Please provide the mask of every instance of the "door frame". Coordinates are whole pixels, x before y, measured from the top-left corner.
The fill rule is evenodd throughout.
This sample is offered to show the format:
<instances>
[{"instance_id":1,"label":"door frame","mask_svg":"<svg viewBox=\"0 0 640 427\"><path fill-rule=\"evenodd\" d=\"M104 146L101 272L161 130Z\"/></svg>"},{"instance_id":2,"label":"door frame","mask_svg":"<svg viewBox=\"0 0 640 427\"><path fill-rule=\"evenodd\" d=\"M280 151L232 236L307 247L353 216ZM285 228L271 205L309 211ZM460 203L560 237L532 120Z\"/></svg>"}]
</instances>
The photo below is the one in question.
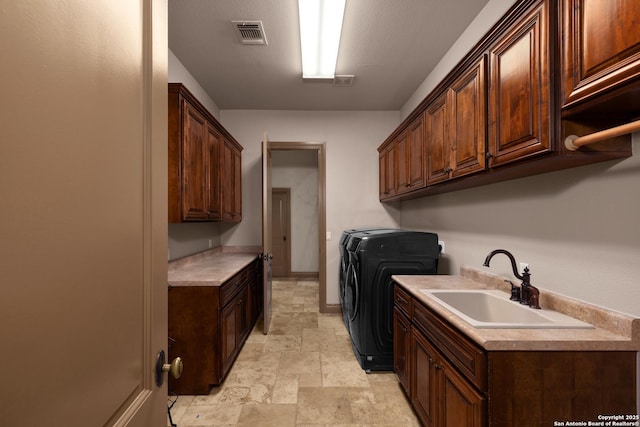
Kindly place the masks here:
<instances>
[{"instance_id":1,"label":"door frame","mask_svg":"<svg viewBox=\"0 0 640 427\"><path fill-rule=\"evenodd\" d=\"M290 142L268 141L269 150L313 150L317 151L318 169L318 222L319 266L319 309L320 313L325 313L329 312L326 300L326 243L325 239L326 233L326 146L325 142Z\"/></svg>"}]
</instances>

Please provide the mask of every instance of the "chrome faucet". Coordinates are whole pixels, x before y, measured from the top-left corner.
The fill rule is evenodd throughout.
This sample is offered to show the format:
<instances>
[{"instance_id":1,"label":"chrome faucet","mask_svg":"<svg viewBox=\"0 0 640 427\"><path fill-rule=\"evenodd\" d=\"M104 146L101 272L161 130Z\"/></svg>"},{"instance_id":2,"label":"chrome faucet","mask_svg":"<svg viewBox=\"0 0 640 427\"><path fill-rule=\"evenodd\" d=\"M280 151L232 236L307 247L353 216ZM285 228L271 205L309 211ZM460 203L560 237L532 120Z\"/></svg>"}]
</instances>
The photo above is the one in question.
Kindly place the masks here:
<instances>
[{"instance_id":1,"label":"chrome faucet","mask_svg":"<svg viewBox=\"0 0 640 427\"><path fill-rule=\"evenodd\" d=\"M512 285L511 294L511 300L519 301L519 303L529 305L531 308L540 309L539 302L539 289L530 284L530 277L529 268L525 267L522 274L519 274L514 256L509 251L502 249L495 249L486 258L483 265L489 267L491 259L497 254L505 254L510 260L513 272L516 277L522 281L520 288L517 288L512 282L508 281Z\"/></svg>"}]
</instances>

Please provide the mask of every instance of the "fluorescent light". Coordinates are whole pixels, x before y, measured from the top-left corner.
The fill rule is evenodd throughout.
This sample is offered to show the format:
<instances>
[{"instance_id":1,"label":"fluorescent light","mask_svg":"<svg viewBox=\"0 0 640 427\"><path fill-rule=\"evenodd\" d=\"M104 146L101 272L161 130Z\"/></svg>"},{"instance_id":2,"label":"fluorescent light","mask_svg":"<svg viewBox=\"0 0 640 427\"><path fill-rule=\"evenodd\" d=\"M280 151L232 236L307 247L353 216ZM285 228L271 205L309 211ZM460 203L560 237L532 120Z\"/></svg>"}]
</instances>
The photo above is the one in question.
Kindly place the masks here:
<instances>
[{"instance_id":1,"label":"fluorescent light","mask_svg":"<svg viewBox=\"0 0 640 427\"><path fill-rule=\"evenodd\" d=\"M346 0L298 0L302 56L303 78L320 78L325 79L334 78Z\"/></svg>"}]
</instances>

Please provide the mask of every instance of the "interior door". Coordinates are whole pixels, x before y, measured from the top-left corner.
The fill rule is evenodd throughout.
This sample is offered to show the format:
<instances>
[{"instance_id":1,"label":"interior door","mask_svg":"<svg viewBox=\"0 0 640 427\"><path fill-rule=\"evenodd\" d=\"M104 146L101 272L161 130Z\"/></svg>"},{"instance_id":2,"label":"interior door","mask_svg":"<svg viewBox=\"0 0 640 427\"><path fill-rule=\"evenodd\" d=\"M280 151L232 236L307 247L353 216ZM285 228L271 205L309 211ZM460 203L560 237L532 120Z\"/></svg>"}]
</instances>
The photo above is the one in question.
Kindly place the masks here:
<instances>
[{"instance_id":1,"label":"interior door","mask_svg":"<svg viewBox=\"0 0 640 427\"><path fill-rule=\"evenodd\" d=\"M263 315L264 319L263 331L265 335L268 333L272 314L272 252L271 229L272 218L271 195L272 191L271 178L271 152L269 145L268 137L265 131L263 138L262 145L262 230L262 255L263 261L262 265L263 289L264 300L263 307Z\"/></svg>"},{"instance_id":2,"label":"interior door","mask_svg":"<svg viewBox=\"0 0 640 427\"><path fill-rule=\"evenodd\" d=\"M272 277L288 277L291 271L290 264L290 244L291 240L290 221L290 188L272 188L272 251L273 255L272 266Z\"/></svg>"},{"instance_id":3,"label":"interior door","mask_svg":"<svg viewBox=\"0 0 640 427\"><path fill-rule=\"evenodd\" d=\"M4 88L0 111L2 138L0 145L0 275L2 283L0 302L0 365L3 369L0 391L0 424L10 426L161 426L167 423L167 385L156 386L154 371L157 352L167 346L167 0L72 0L66 1L34 0L3 2L0 18L0 51L2 55Z\"/></svg>"}]
</instances>

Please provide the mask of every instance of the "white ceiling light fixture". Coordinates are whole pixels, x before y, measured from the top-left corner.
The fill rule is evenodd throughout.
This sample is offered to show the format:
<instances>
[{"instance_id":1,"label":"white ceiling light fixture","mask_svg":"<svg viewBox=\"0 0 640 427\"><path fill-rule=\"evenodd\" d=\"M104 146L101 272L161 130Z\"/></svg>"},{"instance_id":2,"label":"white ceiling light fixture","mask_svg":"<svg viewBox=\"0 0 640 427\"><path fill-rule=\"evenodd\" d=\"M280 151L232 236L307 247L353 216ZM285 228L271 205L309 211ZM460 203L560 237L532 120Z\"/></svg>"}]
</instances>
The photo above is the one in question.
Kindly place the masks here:
<instances>
[{"instance_id":1,"label":"white ceiling light fixture","mask_svg":"<svg viewBox=\"0 0 640 427\"><path fill-rule=\"evenodd\" d=\"M333 79L335 72L346 0L298 0L302 56L303 79Z\"/></svg>"}]
</instances>

